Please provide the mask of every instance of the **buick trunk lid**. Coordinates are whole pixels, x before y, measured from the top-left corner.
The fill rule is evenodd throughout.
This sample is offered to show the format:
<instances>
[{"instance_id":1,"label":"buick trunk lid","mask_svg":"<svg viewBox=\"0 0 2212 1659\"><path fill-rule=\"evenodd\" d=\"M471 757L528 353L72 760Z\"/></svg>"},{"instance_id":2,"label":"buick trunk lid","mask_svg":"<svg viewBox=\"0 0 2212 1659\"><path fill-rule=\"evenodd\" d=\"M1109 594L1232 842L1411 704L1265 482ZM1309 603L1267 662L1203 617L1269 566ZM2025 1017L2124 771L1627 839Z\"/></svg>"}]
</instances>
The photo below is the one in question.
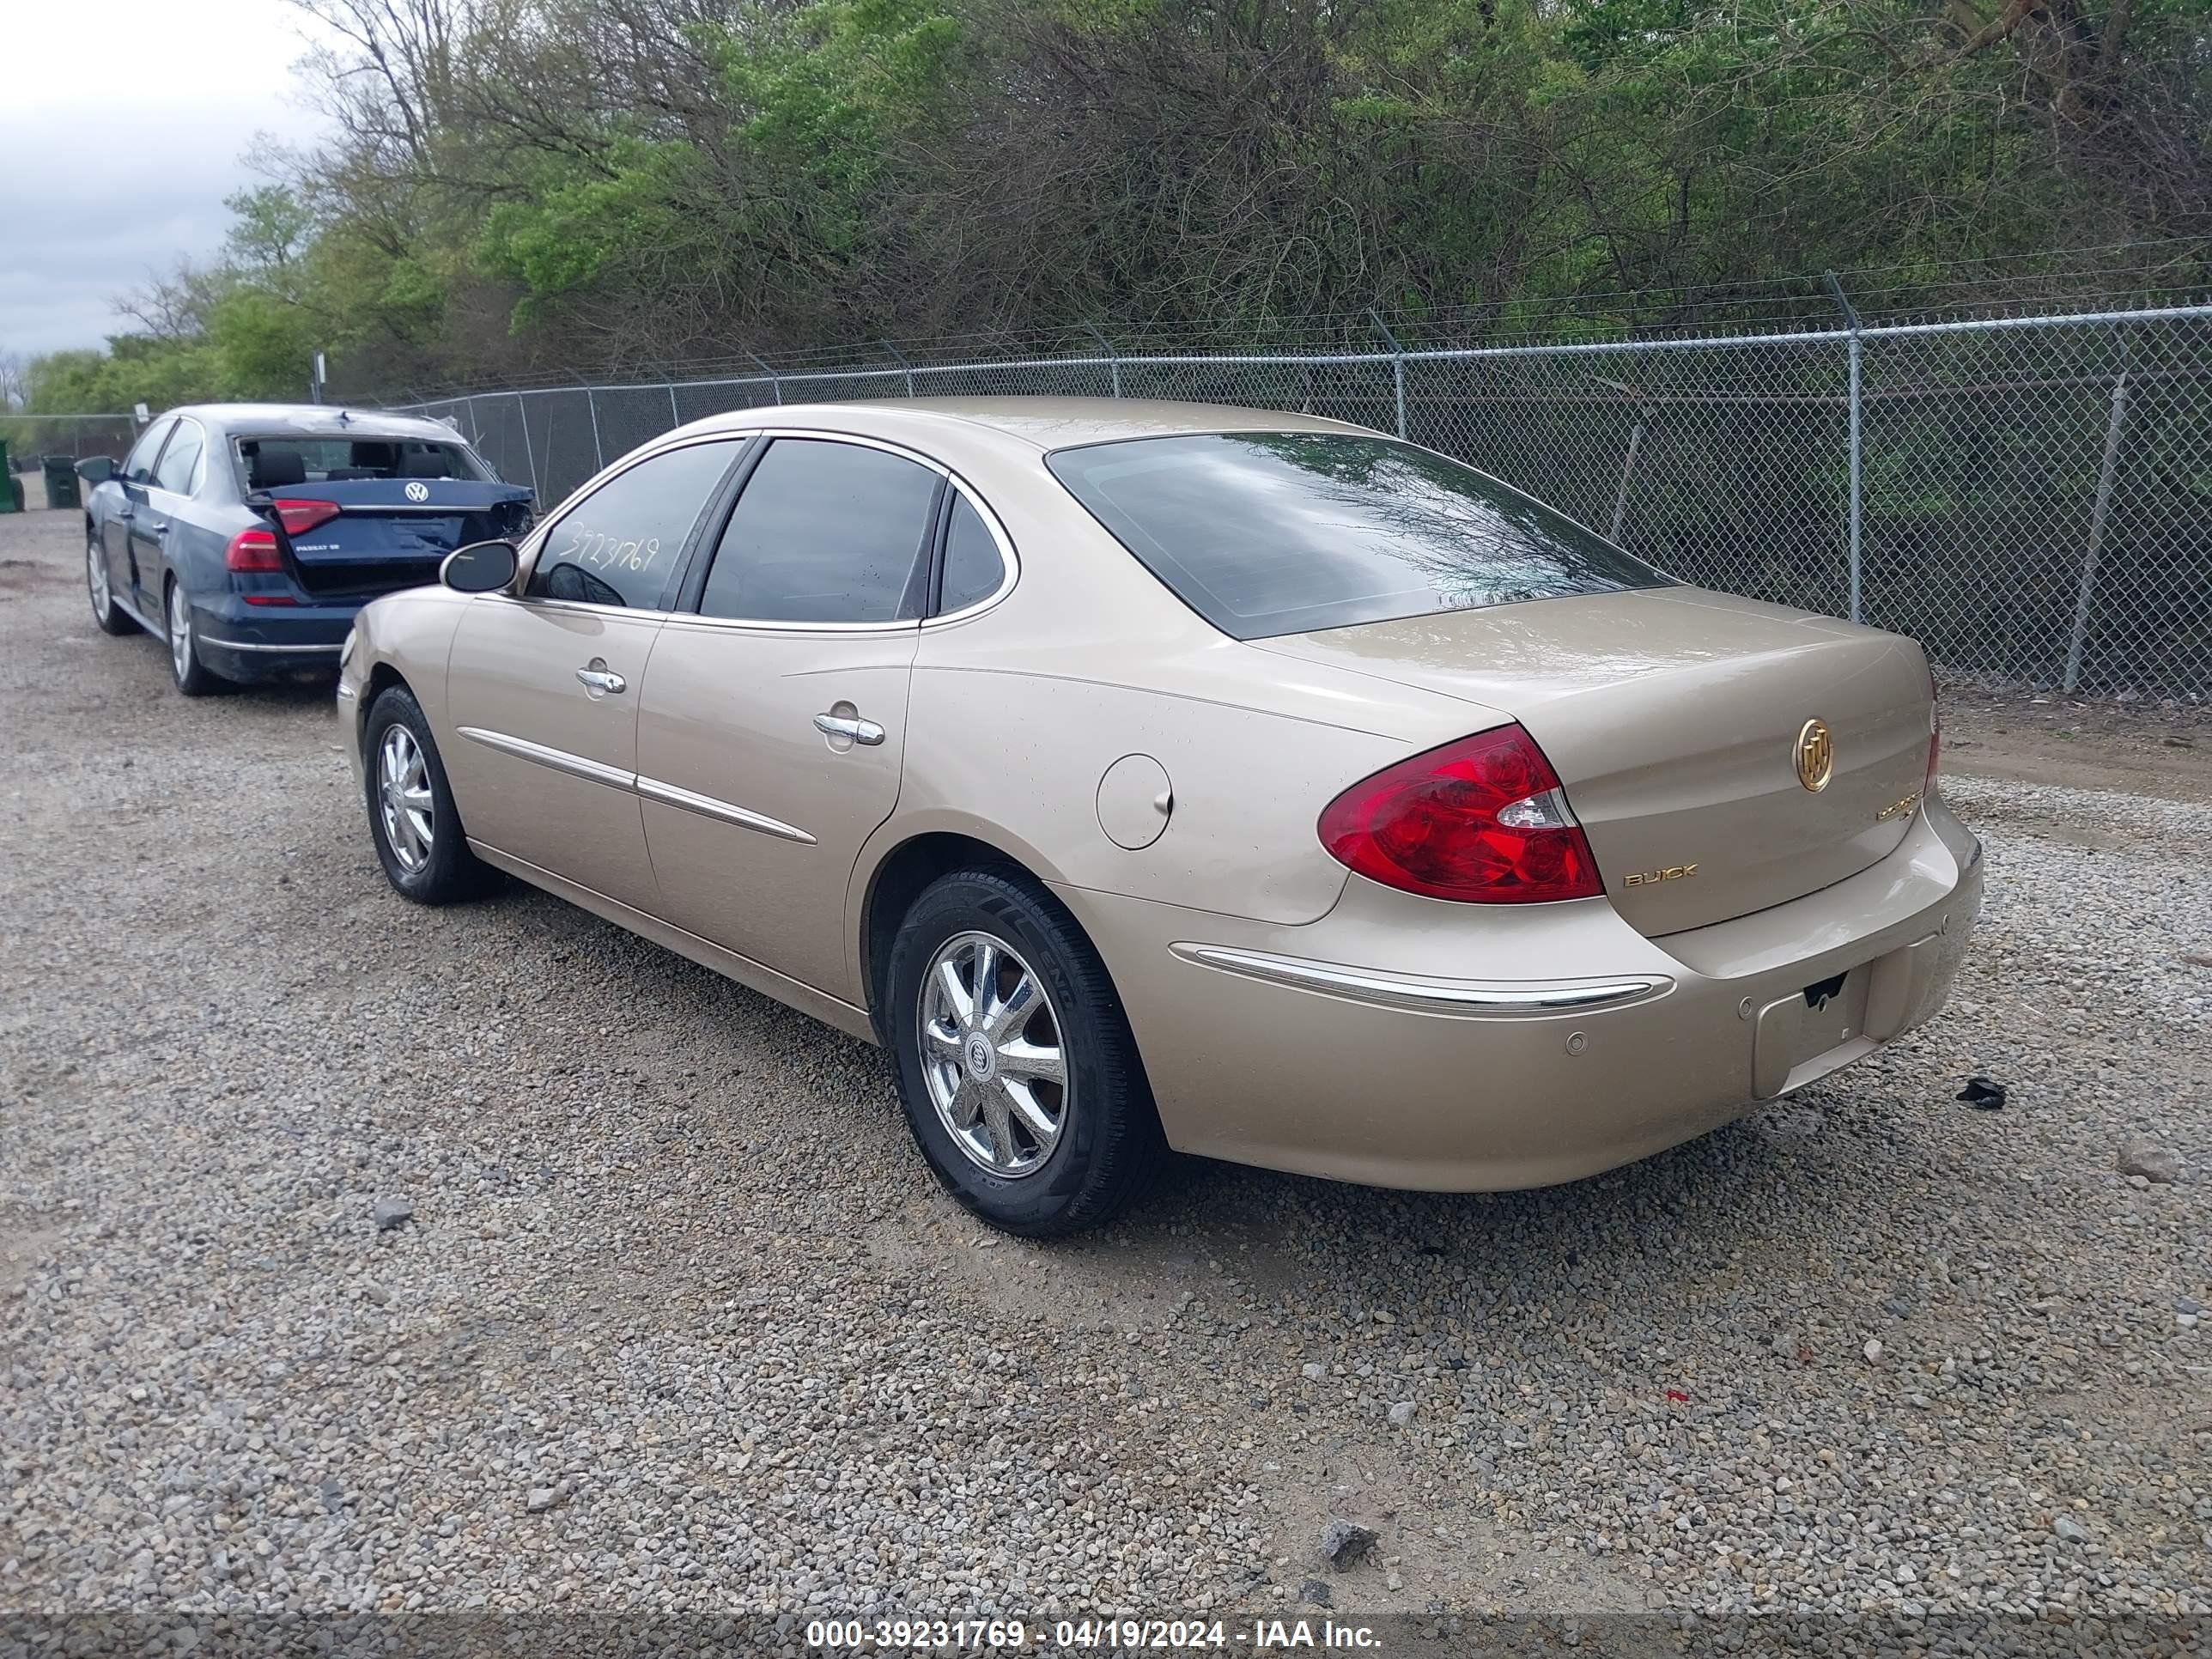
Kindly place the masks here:
<instances>
[{"instance_id":1,"label":"buick trunk lid","mask_svg":"<svg viewBox=\"0 0 2212 1659\"><path fill-rule=\"evenodd\" d=\"M1625 919L1646 935L1662 935L1765 908L1844 880L1884 858L1903 840L1923 782L1930 733L1929 681L1921 650L1911 640L1825 617L1686 586L1468 609L1252 641L1255 647L1423 688L1470 702L1470 731L1497 710L1521 722L1548 756L1588 836L1610 899ZM1821 787L1809 788L1797 765L1801 736L1814 720L1826 730L1829 767Z\"/></svg>"}]
</instances>

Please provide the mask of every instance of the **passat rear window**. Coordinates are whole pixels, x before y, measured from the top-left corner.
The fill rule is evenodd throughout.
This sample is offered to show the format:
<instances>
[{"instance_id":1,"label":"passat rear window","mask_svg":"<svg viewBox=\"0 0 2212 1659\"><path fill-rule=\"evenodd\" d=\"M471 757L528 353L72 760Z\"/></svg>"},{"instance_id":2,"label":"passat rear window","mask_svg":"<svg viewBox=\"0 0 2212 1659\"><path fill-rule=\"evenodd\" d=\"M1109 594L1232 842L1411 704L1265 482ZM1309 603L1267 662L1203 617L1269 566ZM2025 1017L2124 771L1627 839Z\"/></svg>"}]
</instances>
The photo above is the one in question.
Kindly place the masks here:
<instances>
[{"instance_id":1,"label":"passat rear window","mask_svg":"<svg viewBox=\"0 0 2212 1659\"><path fill-rule=\"evenodd\" d=\"M301 483L395 478L485 481L491 476L462 444L406 438L321 438L244 435L234 440L246 489L258 490Z\"/></svg>"},{"instance_id":2,"label":"passat rear window","mask_svg":"<svg viewBox=\"0 0 2212 1659\"><path fill-rule=\"evenodd\" d=\"M1238 639L1254 639L1526 600L1670 585L1670 579L1546 507L1474 469L1405 442L1347 434L1254 432L1140 439L1060 450L1046 458L1055 477L1156 576L1215 627Z\"/></svg>"}]
</instances>

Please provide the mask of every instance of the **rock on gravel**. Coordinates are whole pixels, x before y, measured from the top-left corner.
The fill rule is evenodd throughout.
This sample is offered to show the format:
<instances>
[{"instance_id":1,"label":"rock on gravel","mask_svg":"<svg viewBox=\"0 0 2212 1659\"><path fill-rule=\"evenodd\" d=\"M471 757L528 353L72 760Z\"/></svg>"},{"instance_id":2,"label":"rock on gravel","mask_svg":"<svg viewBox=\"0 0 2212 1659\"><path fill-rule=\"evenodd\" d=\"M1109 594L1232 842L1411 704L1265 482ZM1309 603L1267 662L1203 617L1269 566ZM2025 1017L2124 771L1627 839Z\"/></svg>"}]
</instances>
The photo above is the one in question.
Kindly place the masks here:
<instances>
[{"instance_id":1,"label":"rock on gravel","mask_svg":"<svg viewBox=\"0 0 2212 1659\"><path fill-rule=\"evenodd\" d=\"M386 1196L375 1199L372 1210L372 1218L378 1231L390 1231L401 1226L411 1218L414 1212L411 1202L405 1198Z\"/></svg>"},{"instance_id":2,"label":"rock on gravel","mask_svg":"<svg viewBox=\"0 0 2212 1659\"><path fill-rule=\"evenodd\" d=\"M2167 1148L2148 1142L2137 1142L2124 1148L2119 1156L2118 1167L2123 1175L2142 1177L2154 1184L2172 1184L2182 1179L2185 1166L2179 1156Z\"/></svg>"},{"instance_id":3,"label":"rock on gravel","mask_svg":"<svg viewBox=\"0 0 2212 1659\"><path fill-rule=\"evenodd\" d=\"M1378 1534L1373 1529L1345 1519L1331 1520L1324 1530L1320 1543L1320 1553L1325 1562L1339 1570L1350 1566L1365 1556L1378 1540Z\"/></svg>"}]
</instances>

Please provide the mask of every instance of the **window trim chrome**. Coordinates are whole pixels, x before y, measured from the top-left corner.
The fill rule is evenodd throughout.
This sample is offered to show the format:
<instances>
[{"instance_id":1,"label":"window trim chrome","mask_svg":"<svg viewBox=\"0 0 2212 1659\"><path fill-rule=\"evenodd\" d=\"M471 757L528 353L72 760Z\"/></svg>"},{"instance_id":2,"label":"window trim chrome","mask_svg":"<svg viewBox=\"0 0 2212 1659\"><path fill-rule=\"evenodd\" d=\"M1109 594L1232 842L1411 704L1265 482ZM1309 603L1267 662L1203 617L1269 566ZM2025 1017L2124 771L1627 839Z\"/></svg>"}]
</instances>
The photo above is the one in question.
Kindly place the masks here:
<instances>
[{"instance_id":1,"label":"window trim chrome","mask_svg":"<svg viewBox=\"0 0 2212 1659\"><path fill-rule=\"evenodd\" d=\"M1601 979L1560 981L1467 981L1427 978L1207 944L1178 942L1169 947L1176 957L1218 971L1381 1006L1426 1014L1467 1018L1534 1017L1596 1011L1665 995L1674 988L1674 980L1664 975L1624 975Z\"/></svg>"}]
</instances>

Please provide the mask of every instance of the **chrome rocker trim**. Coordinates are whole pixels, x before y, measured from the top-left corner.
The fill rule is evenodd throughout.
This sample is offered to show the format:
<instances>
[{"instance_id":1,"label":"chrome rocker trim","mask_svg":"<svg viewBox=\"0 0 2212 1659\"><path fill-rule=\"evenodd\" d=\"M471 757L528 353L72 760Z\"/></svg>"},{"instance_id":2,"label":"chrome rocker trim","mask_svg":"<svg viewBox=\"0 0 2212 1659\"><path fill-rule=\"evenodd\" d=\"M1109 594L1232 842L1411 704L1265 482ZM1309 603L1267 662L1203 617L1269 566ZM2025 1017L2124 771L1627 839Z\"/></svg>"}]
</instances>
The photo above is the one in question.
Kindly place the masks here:
<instances>
[{"instance_id":1,"label":"chrome rocker trim","mask_svg":"<svg viewBox=\"0 0 2212 1659\"><path fill-rule=\"evenodd\" d=\"M816 844L816 837L786 823L720 799L705 796L640 775L635 781L635 789L641 797L734 826L763 833L773 837L807 845Z\"/></svg>"},{"instance_id":2,"label":"chrome rocker trim","mask_svg":"<svg viewBox=\"0 0 2212 1659\"><path fill-rule=\"evenodd\" d=\"M343 648L339 643L291 645L251 642L228 639L202 634L197 641L203 646L220 649L264 653L312 655L335 655Z\"/></svg>"},{"instance_id":3,"label":"chrome rocker trim","mask_svg":"<svg viewBox=\"0 0 2212 1659\"><path fill-rule=\"evenodd\" d=\"M620 790L721 823L804 845L816 845L816 838L801 829L731 803L707 796L563 750L489 729L465 726L458 728L459 736L491 749L571 775Z\"/></svg>"},{"instance_id":4,"label":"chrome rocker trim","mask_svg":"<svg viewBox=\"0 0 2212 1659\"><path fill-rule=\"evenodd\" d=\"M458 728L459 736L494 750L544 766L559 772L629 792L635 789L635 774L566 751L487 729L465 726Z\"/></svg>"},{"instance_id":5,"label":"chrome rocker trim","mask_svg":"<svg viewBox=\"0 0 2212 1659\"><path fill-rule=\"evenodd\" d=\"M1607 1008L1664 994L1674 988L1674 980L1663 975L1624 976L1600 981L1470 981L1402 976L1377 970L1197 943L1175 943L1170 947L1177 957L1219 971L1374 1005L1428 1014L1464 1017L1535 1016Z\"/></svg>"}]
</instances>

